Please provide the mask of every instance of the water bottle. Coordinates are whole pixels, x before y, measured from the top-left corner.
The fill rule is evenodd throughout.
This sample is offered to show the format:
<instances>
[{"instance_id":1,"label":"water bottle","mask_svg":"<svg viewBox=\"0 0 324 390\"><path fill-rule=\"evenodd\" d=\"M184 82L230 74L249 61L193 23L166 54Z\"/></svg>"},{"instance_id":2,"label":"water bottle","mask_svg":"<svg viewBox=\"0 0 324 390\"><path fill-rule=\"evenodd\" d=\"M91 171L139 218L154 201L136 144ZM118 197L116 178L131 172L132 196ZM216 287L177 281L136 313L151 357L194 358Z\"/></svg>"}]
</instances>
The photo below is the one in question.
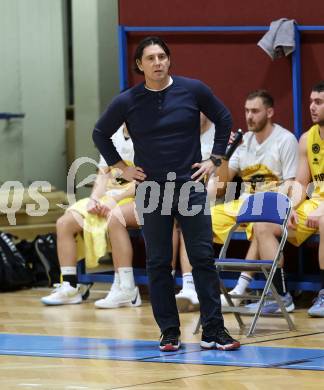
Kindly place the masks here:
<instances>
[{"instance_id":1,"label":"water bottle","mask_svg":"<svg viewBox=\"0 0 324 390\"><path fill-rule=\"evenodd\" d=\"M243 135L243 131L240 129L238 129L235 135L233 142L227 146L225 154L223 158L225 160L229 160L232 155L240 143L242 139Z\"/></svg>"}]
</instances>

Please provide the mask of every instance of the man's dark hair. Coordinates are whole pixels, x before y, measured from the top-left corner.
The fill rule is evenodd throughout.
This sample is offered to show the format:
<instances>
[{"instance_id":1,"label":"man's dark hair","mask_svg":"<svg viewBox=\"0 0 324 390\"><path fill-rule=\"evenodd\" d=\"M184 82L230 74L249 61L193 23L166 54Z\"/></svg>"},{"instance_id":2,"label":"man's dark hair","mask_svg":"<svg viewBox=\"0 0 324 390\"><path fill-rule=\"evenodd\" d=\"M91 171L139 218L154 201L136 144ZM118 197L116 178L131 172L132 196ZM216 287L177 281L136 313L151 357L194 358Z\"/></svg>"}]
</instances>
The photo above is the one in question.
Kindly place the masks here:
<instances>
[{"instance_id":1,"label":"man's dark hair","mask_svg":"<svg viewBox=\"0 0 324 390\"><path fill-rule=\"evenodd\" d=\"M138 44L134 56L134 65L135 65L134 69L136 73L143 74L143 71L140 70L137 65L137 60L141 61L143 54L144 49L148 46L153 45L159 45L164 51L169 58L170 56L170 51L167 45L166 44L160 37L156 36L150 36L145 38Z\"/></svg>"},{"instance_id":2,"label":"man's dark hair","mask_svg":"<svg viewBox=\"0 0 324 390\"><path fill-rule=\"evenodd\" d=\"M264 105L270 108L271 106L271 109L274 105L274 100L273 98L267 90L259 89L249 93L246 99L246 100L250 100L254 99L258 97L261 98Z\"/></svg>"},{"instance_id":3,"label":"man's dark hair","mask_svg":"<svg viewBox=\"0 0 324 390\"><path fill-rule=\"evenodd\" d=\"M324 92L324 80L323 80L319 82L313 86L312 91L317 92Z\"/></svg>"}]
</instances>

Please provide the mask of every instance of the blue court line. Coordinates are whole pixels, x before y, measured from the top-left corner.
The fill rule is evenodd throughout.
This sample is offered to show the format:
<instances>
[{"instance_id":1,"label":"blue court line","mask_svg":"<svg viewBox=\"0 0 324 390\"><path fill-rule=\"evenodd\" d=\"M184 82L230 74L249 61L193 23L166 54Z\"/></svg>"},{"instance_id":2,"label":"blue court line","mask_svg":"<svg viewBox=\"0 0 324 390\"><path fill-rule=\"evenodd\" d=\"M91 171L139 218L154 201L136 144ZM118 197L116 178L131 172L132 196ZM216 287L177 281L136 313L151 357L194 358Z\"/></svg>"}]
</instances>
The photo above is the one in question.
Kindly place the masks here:
<instances>
[{"instance_id":1,"label":"blue court line","mask_svg":"<svg viewBox=\"0 0 324 390\"><path fill-rule=\"evenodd\" d=\"M164 353L159 351L157 341L91 338L35 335L9 334L0 334L0 355L30 356L41 357L70 358L113 360L190 364L273 368L283 368L303 370L324 370L324 349L315 349L272 347L244 345L238 350L234 351L201 350L198 343L185 343L179 352Z\"/></svg>"},{"instance_id":2,"label":"blue court line","mask_svg":"<svg viewBox=\"0 0 324 390\"><path fill-rule=\"evenodd\" d=\"M324 371L324 358L322 355L322 357L311 359L308 361L297 363L293 363L287 366L282 364L281 368L285 368L301 370L307 370Z\"/></svg>"},{"instance_id":3,"label":"blue court line","mask_svg":"<svg viewBox=\"0 0 324 390\"><path fill-rule=\"evenodd\" d=\"M215 350L204 351L188 353L183 355L164 356L149 360L158 362L173 363L211 365L235 366L246 367L273 368L287 368L317 370L324 370L324 350L314 349L291 348L275 347L243 346L239 350L227 352Z\"/></svg>"},{"instance_id":4,"label":"blue court line","mask_svg":"<svg viewBox=\"0 0 324 390\"><path fill-rule=\"evenodd\" d=\"M157 341L114 339L106 339L75 337L53 336L12 334L0 334L0 354L7 355L38 356L65 358L97 359L120 360L139 360L159 357L165 353L159 352ZM184 352L196 351L200 349L198 344L186 344L181 351Z\"/></svg>"}]
</instances>

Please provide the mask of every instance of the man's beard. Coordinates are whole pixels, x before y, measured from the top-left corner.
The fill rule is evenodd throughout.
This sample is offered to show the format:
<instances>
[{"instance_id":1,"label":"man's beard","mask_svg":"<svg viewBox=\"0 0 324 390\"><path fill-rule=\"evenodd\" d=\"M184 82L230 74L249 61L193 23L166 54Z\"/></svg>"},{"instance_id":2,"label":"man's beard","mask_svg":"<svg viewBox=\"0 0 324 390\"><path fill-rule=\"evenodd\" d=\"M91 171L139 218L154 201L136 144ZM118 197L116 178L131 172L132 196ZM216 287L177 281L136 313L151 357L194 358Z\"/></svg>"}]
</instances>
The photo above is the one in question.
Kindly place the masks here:
<instances>
[{"instance_id":1,"label":"man's beard","mask_svg":"<svg viewBox=\"0 0 324 390\"><path fill-rule=\"evenodd\" d=\"M253 133L258 133L262 131L266 126L268 122L268 118L265 118L259 122L254 128L250 130L250 129L248 130L255 132Z\"/></svg>"},{"instance_id":2,"label":"man's beard","mask_svg":"<svg viewBox=\"0 0 324 390\"><path fill-rule=\"evenodd\" d=\"M320 125L318 126L323 127L324 125L324 118L320 117L322 118L318 118L317 120L312 118L313 124L316 125Z\"/></svg>"}]
</instances>

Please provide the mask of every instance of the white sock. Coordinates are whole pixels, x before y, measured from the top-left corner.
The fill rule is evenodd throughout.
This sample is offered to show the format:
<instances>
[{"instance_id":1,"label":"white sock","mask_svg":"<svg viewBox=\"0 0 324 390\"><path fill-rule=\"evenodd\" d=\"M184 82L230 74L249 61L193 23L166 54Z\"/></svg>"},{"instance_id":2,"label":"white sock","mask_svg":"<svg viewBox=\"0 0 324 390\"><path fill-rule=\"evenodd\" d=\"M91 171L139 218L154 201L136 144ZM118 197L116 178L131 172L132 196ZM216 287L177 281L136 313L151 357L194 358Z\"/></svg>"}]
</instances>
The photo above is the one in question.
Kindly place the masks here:
<instances>
[{"instance_id":1,"label":"white sock","mask_svg":"<svg viewBox=\"0 0 324 390\"><path fill-rule=\"evenodd\" d=\"M182 275L183 279L183 290L189 290L187 289L195 290L195 287L193 278L192 273L185 273Z\"/></svg>"},{"instance_id":2,"label":"white sock","mask_svg":"<svg viewBox=\"0 0 324 390\"><path fill-rule=\"evenodd\" d=\"M64 275L76 275L77 273L77 267L75 266L62 266L61 269L61 274Z\"/></svg>"},{"instance_id":3,"label":"white sock","mask_svg":"<svg viewBox=\"0 0 324 390\"><path fill-rule=\"evenodd\" d=\"M113 283L111 287L111 291L113 288L114 290L119 289L120 289L120 278L119 273L115 271L114 274L114 278Z\"/></svg>"},{"instance_id":4,"label":"white sock","mask_svg":"<svg viewBox=\"0 0 324 390\"><path fill-rule=\"evenodd\" d=\"M76 266L64 266L62 267L61 268L61 272L63 283L69 283L73 288L77 287L77 270Z\"/></svg>"},{"instance_id":5,"label":"white sock","mask_svg":"<svg viewBox=\"0 0 324 390\"><path fill-rule=\"evenodd\" d=\"M131 267L120 267L119 269L118 267L118 272L120 280L120 287L121 289L132 290L135 288L135 284L133 272L133 268Z\"/></svg>"},{"instance_id":6,"label":"white sock","mask_svg":"<svg viewBox=\"0 0 324 390\"><path fill-rule=\"evenodd\" d=\"M171 274L174 279L176 272L176 270L172 270L171 273Z\"/></svg>"},{"instance_id":7,"label":"white sock","mask_svg":"<svg viewBox=\"0 0 324 390\"><path fill-rule=\"evenodd\" d=\"M249 284L253 279L251 276L244 272L242 272L234 289L237 294L244 294Z\"/></svg>"}]
</instances>

